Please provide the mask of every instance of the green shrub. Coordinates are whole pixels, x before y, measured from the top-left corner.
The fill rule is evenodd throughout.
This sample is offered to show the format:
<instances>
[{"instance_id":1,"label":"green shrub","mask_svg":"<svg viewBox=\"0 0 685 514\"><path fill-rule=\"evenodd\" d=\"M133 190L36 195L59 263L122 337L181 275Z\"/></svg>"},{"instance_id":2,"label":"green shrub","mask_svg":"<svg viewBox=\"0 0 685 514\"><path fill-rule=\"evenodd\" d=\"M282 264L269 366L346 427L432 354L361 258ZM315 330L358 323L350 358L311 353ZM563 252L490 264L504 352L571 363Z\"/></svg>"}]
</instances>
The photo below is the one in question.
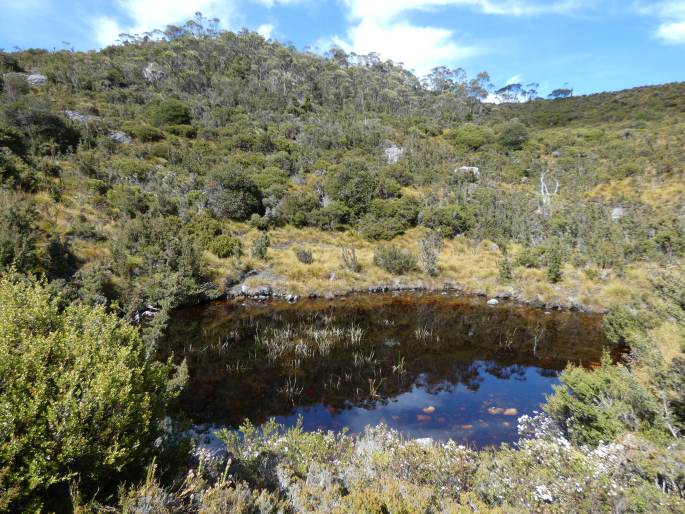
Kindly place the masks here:
<instances>
[{"instance_id":1,"label":"green shrub","mask_svg":"<svg viewBox=\"0 0 685 514\"><path fill-rule=\"evenodd\" d=\"M298 261L304 264L313 264L313 257L312 252L306 249L302 248L298 248L294 250Z\"/></svg>"},{"instance_id":2,"label":"green shrub","mask_svg":"<svg viewBox=\"0 0 685 514\"><path fill-rule=\"evenodd\" d=\"M546 276L551 283L557 283L561 281L563 275L562 268L562 257L560 249L554 246L546 252L547 266Z\"/></svg>"},{"instance_id":3,"label":"green shrub","mask_svg":"<svg viewBox=\"0 0 685 514\"><path fill-rule=\"evenodd\" d=\"M465 124L454 131L453 136L453 140L456 145L463 146L471 150L477 150L483 146L495 140L493 130L488 127L472 124Z\"/></svg>"},{"instance_id":4,"label":"green shrub","mask_svg":"<svg viewBox=\"0 0 685 514\"><path fill-rule=\"evenodd\" d=\"M371 202L369 210L361 219L358 224L359 231L365 238L373 240L388 240L404 233L405 230L415 224L418 214L419 207L418 203L415 199L406 197L398 199L375 199Z\"/></svg>"},{"instance_id":5,"label":"green shrub","mask_svg":"<svg viewBox=\"0 0 685 514\"><path fill-rule=\"evenodd\" d=\"M498 140L501 145L510 150L520 150L528 140L529 137L528 130L519 120L512 120L504 125L500 132Z\"/></svg>"},{"instance_id":6,"label":"green shrub","mask_svg":"<svg viewBox=\"0 0 685 514\"><path fill-rule=\"evenodd\" d=\"M186 138L190 139L194 139L197 135L197 128L193 126L189 125L169 125L165 127L166 131L177 136Z\"/></svg>"},{"instance_id":7,"label":"green shrub","mask_svg":"<svg viewBox=\"0 0 685 514\"><path fill-rule=\"evenodd\" d=\"M358 260L356 253L355 247L342 246L341 249L341 256L344 268L352 272L357 273L361 271L361 265Z\"/></svg>"},{"instance_id":8,"label":"green shrub","mask_svg":"<svg viewBox=\"0 0 685 514\"><path fill-rule=\"evenodd\" d=\"M141 142L157 142L164 139L164 133L157 128L146 124L127 124L125 127L125 131L133 136L137 140Z\"/></svg>"},{"instance_id":9,"label":"green shrub","mask_svg":"<svg viewBox=\"0 0 685 514\"><path fill-rule=\"evenodd\" d=\"M512 268L510 259L506 255L499 263L499 278L503 281L508 281L512 280L513 276Z\"/></svg>"},{"instance_id":10,"label":"green shrub","mask_svg":"<svg viewBox=\"0 0 685 514\"><path fill-rule=\"evenodd\" d=\"M438 262L438 257L439 253L442 248L443 242L439 234L433 232L423 237L420 241L420 251L419 258L423 271L430 276L437 276L439 271Z\"/></svg>"},{"instance_id":11,"label":"green shrub","mask_svg":"<svg viewBox=\"0 0 685 514\"><path fill-rule=\"evenodd\" d=\"M268 249L271 243L268 234L265 232L260 232L259 236L256 239L253 244L251 252L252 257L260 259L265 259L267 254Z\"/></svg>"},{"instance_id":12,"label":"green shrub","mask_svg":"<svg viewBox=\"0 0 685 514\"><path fill-rule=\"evenodd\" d=\"M451 205L447 206L430 207L422 211L419 217L421 225L436 231L444 238L452 238L467 231L475 225L475 221L472 213L467 206L461 205Z\"/></svg>"},{"instance_id":13,"label":"green shrub","mask_svg":"<svg viewBox=\"0 0 685 514\"><path fill-rule=\"evenodd\" d=\"M542 252L540 248L534 247L524 247L520 253L517 256L515 261L516 265L527 268L539 268L541 265L541 258Z\"/></svg>"},{"instance_id":14,"label":"green shrub","mask_svg":"<svg viewBox=\"0 0 685 514\"><path fill-rule=\"evenodd\" d=\"M350 161L343 164L342 168L334 172L327 176L326 185L326 190L334 200L342 202L351 212L355 216L359 217L367 211L372 201L378 194L380 187L380 183L376 175L367 170L367 164L356 161Z\"/></svg>"},{"instance_id":15,"label":"green shrub","mask_svg":"<svg viewBox=\"0 0 685 514\"><path fill-rule=\"evenodd\" d=\"M401 249L394 245L389 245L378 247L374 253L373 261L375 265L390 273L397 275L401 275L413 271L417 268L417 259L411 252L405 249Z\"/></svg>"},{"instance_id":16,"label":"green shrub","mask_svg":"<svg viewBox=\"0 0 685 514\"><path fill-rule=\"evenodd\" d=\"M150 118L153 124L157 126L172 125L189 125L191 121L190 109L184 102L173 99L169 99L161 102L153 107L150 112Z\"/></svg>"},{"instance_id":17,"label":"green shrub","mask_svg":"<svg viewBox=\"0 0 685 514\"><path fill-rule=\"evenodd\" d=\"M560 426L574 443L581 444L597 445L599 441L610 442L618 435L627 430L634 430L653 425L659 409L655 398L625 366L613 364L609 355L605 353L600 367L590 371L571 365L560 375L561 385L554 387L554 394L548 398L545 409Z\"/></svg>"},{"instance_id":18,"label":"green shrub","mask_svg":"<svg viewBox=\"0 0 685 514\"><path fill-rule=\"evenodd\" d=\"M0 272L11 266L22 272L34 272L39 263L37 252L35 222L37 218L37 213L29 197L0 190Z\"/></svg>"},{"instance_id":19,"label":"green shrub","mask_svg":"<svg viewBox=\"0 0 685 514\"><path fill-rule=\"evenodd\" d=\"M6 148L18 155L24 155L26 152L26 147L23 134L17 128L1 124L0 125L0 150Z\"/></svg>"},{"instance_id":20,"label":"green shrub","mask_svg":"<svg viewBox=\"0 0 685 514\"><path fill-rule=\"evenodd\" d=\"M209 250L220 258L226 258L234 256L239 256L241 252L241 244L240 240L234 237L222 234L214 238L209 245Z\"/></svg>"},{"instance_id":21,"label":"green shrub","mask_svg":"<svg viewBox=\"0 0 685 514\"><path fill-rule=\"evenodd\" d=\"M46 510L68 497L68 484L77 483L81 491L91 496L99 491L100 499L114 493L118 480L132 478L155 446L153 442L167 403L178 389L168 386L169 365L146 361L144 346L136 330L100 307L72 306L60 312L58 299L50 297L42 283L5 276L0 279L0 374L2 381L0 392L0 458L0 510Z\"/></svg>"},{"instance_id":22,"label":"green shrub","mask_svg":"<svg viewBox=\"0 0 685 514\"><path fill-rule=\"evenodd\" d=\"M216 217L243 220L249 219L252 214L261 213L263 209L261 191L247 175L236 171L214 173L210 179L207 189L208 206Z\"/></svg>"}]
</instances>

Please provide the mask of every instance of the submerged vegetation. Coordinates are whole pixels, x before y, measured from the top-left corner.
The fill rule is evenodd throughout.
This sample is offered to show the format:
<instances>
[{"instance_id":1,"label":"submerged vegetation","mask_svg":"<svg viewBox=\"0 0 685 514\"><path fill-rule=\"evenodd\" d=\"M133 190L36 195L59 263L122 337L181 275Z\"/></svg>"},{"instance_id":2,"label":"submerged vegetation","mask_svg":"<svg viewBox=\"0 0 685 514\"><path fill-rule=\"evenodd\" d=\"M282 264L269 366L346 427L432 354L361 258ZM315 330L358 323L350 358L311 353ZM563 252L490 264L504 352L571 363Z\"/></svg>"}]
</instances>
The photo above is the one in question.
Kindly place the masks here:
<instances>
[{"instance_id":1,"label":"submerged vegetation","mask_svg":"<svg viewBox=\"0 0 685 514\"><path fill-rule=\"evenodd\" d=\"M218 32L202 17L151 37L127 37L122 44L94 52L26 50L0 54L0 509L9 511L122 510L129 512L325 512L551 511L682 512L684 499L685 363L685 224L682 207L685 197L685 85L681 83L580 97L560 92L556 100L532 99L525 103L485 104L490 82L485 72L471 79L440 67L422 81L393 62L332 50L323 57L248 33ZM543 305L606 310L607 338L632 350L624 364L568 368L538 420L520 420L534 435L516 446L477 452L457 445L405 441L383 428L371 428L361 437L244 425L242 439L227 431L221 435L230 453L214 474L196 448L191 451L165 419L167 405L182 389L186 369L156 358L170 308L218 298L236 285L270 292L333 294L393 284L495 293ZM326 354L330 340L344 340L366 358L360 333L349 327L339 333L310 333L304 346L266 330L258 338L269 353L303 359ZM303 386L294 375L282 392L294 397ZM378 393L379 384L370 377L369 394ZM406 362L391 364L400 375Z\"/></svg>"}]
</instances>

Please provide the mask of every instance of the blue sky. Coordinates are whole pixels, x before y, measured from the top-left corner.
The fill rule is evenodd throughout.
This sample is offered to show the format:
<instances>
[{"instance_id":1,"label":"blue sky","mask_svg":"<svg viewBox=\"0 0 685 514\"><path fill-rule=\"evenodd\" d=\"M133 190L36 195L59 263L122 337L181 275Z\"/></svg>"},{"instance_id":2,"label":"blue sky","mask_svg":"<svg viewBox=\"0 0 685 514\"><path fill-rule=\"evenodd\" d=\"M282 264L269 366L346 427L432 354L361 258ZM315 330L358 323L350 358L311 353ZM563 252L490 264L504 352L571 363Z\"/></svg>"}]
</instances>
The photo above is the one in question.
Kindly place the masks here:
<instances>
[{"instance_id":1,"label":"blue sky","mask_svg":"<svg viewBox=\"0 0 685 514\"><path fill-rule=\"evenodd\" d=\"M94 49L116 42L119 32L137 33L185 21L198 11L209 17L219 17L223 28L237 30L245 27L272 38L292 43L297 47L325 50L334 45L359 53L377 51L422 75L435 66L463 67L471 76L486 69L497 87L513 82L539 82L541 94L566 84L579 93L614 90L641 85L685 80L685 0L257 0L0 0L0 48L11 50L15 47L64 48L64 42L77 49Z\"/></svg>"}]
</instances>

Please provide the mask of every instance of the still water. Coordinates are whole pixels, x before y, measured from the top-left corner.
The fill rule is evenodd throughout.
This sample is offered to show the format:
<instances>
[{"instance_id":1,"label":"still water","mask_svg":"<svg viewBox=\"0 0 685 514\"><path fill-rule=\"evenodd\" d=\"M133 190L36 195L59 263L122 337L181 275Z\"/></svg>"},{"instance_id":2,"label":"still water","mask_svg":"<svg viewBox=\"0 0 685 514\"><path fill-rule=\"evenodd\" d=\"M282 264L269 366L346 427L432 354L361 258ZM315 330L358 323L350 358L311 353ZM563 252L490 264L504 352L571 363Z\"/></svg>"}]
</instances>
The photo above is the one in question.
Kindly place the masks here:
<instances>
[{"instance_id":1,"label":"still water","mask_svg":"<svg viewBox=\"0 0 685 514\"><path fill-rule=\"evenodd\" d=\"M600 316L568 312L549 312L508 303L488 307L482 299L435 294L404 294L355 297L332 300L305 300L293 305L277 301L266 303L229 301L174 312L163 351L188 360L190 380L176 407L193 422L237 427L245 418L258 425L270 418L291 426L301 417L305 429L361 431L366 425L384 423L410 437L430 437L441 440L452 439L476 447L517 440L516 418L537 411L568 361L590 366L599 362L605 342Z\"/></svg>"}]
</instances>

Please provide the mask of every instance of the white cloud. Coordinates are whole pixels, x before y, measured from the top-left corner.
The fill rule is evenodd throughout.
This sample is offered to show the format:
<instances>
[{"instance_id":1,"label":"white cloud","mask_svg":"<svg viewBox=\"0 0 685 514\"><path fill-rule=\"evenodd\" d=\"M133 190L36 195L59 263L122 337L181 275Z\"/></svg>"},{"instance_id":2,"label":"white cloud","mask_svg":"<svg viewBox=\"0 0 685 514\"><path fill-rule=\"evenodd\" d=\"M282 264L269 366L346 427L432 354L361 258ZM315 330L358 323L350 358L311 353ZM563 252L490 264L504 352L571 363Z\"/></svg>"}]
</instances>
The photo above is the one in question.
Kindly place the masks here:
<instances>
[{"instance_id":1,"label":"white cloud","mask_svg":"<svg viewBox=\"0 0 685 514\"><path fill-rule=\"evenodd\" d=\"M274 29L274 25L272 24L266 23L268 24L263 24L258 27L256 31L266 39L270 39L272 35Z\"/></svg>"},{"instance_id":2,"label":"white cloud","mask_svg":"<svg viewBox=\"0 0 685 514\"><path fill-rule=\"evenodd\" d=\"M409 13L417 11L431 11L454 7L469 7L491 15L525 16L546 13L569 13L589 0L560 0L556 1L522 0L340 0L347 9L351 26L344 37L339 36L332 38L331 42L346 50L362 54L377 52L384 58L388 58L405 64L407 68L412 69L419 75L425 75L434 67L440 65L453 65L483 52L483 48L473 45L461 44L456 41L454 30L436 26L417 25L406 19Z\"/></svg>"},{"instance_id":3,"label":"white cloud","mask_svg":"<svg viewBox=\"0 0 685 514\"><path fill-rule=\"evenodd\" d=\"M479 49L472 46L461 46L452 41L453 34L451 30L433 27L414 26L406 22L380 23L371 19L366 19L354 26L348 31L347 39L337 37L333 39L333 43L347 51L365 54L372 52L377 52L384 58L389 58L397 62L402 62L407 68L412 69L419 75L425 75L434 67L439 65L453 63L459 60L468 58L478 53Z\"/></svg>"},{"instance_id":4,"label":"white cloud","mask_svg":"<svg viewBox=\"0 0 685 514\"><path fill-rule=\"evenodd\" d=\"M549 13L565 14L576 10L581 6L590 4L589 0L568 0L546 1L516 0L373 0L342 0L349 9L353 17L362 18L373 18L379 20L387 20L401 13L414 10L432 10L437 8L454 7L470 7L481 11L486 14L516 16L526 16Z\"/></svg>"},{"instance_id":5,"label":"white cloud","mask_svg":"<svg viewBox=\"0 0 685 514\"><path fill-rule=\"evenodd\" d=\"M504 85L519 84L522 82L522 77L520 74L516 74L508 79Z\"/></svg>"},{"instance_id":6,"label":"white cloud","mask_svg":"<svg viewBox=\"0 0 685 514\"><path fill-rule=\"evenodd\" d=\"M132 22L128 24L123 24L113 17L101 17L94 20L94 27L97 31L97 39L100 44L105 45L114 43L121 32L137 34L156 29L164 29L168 24L182 23L194 17L196 12L200 12L209 17L219 17L225 27L233 14L233 6L231 1L225 0L116 0L116 4Z\"/></svg>"},{"instance_id":7,"label":"white cloud","mask_svg":"<svg viewBox=\"0 0 685 514\"><path fill-rule=\"evenodd\" d=\"M672 44L685 44L685 20L678 22L667 22L660 25L656 32L656 36L664 42Z\"/></svg>"},{"instance_id":8,"label":"white cloud","mask_svg":"<svg viewBox=\"0 0 685 514\"><path fill-rule=\"evenodd\" d=\"M656 38L667 44L685 44L685 0L666 0L668 1L646 2L638 2L635 6L638 12L644 15L659 17L661 21L654 34Z\"/></svg>"}]
</instances>

